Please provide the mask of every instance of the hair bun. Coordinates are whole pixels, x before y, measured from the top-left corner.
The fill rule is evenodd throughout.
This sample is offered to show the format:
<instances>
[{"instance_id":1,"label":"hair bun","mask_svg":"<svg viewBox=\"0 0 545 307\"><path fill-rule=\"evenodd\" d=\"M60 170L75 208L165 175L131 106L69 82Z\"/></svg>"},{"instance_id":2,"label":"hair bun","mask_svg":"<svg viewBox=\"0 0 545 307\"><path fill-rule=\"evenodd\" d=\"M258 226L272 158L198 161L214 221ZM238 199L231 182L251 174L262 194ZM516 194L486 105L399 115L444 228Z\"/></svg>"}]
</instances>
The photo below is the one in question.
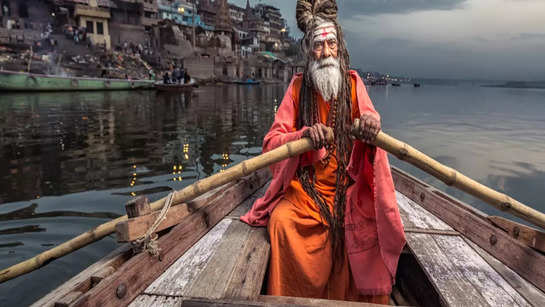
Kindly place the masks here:
<instances>
[{"instance_id":1,"label":"hair bun","mask_svg":"<svg viewBox=\"0 0 545 307\"><path fill-rule=\"evenodd\" d=\"M296 18L298 26L301 31L305 33L309 30L314 26L314 22L316 18L320 18L327 21L336 22L337 16L338 8L337 4L335 0L298 0L296 8Z\"/></svg>"}]
</instances>

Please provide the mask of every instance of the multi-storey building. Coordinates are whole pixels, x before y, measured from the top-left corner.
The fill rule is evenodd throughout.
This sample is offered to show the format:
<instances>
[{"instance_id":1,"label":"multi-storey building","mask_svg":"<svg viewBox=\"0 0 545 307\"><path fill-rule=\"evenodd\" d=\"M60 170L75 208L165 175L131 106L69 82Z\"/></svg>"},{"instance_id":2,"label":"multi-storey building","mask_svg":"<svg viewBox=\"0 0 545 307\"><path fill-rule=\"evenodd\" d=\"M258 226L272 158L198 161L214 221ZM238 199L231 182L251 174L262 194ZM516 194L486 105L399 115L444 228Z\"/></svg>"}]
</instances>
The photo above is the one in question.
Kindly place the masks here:
<instances>
[{"instance_id":1,"label":"multi-storey building","mask_svg":"<svg viewBox=\"0 0 545 307\"><path fill-rule=\"evenodd\" d=\"M214 27L208 25L203 22L200 15L198 14L197 7L194 3L192 3L185 1L175 1L159 0L158 6L159 12L159 17L162 19L167 19L171 20L180 25L188 27L200 27L208 31L213 31Z\"/></svg>"},{"instance_id":2,"label":"multi-storey building","mask_svg":"<svg viewBox=\"0 0 545 307\"><path fill-rule=\"evenodd\" d=\"M232 4L229 4L229 9L232 23L236 26L241 27L244 20L245 13L245 9L236 5Z\"/></svg>"}]
</instances>

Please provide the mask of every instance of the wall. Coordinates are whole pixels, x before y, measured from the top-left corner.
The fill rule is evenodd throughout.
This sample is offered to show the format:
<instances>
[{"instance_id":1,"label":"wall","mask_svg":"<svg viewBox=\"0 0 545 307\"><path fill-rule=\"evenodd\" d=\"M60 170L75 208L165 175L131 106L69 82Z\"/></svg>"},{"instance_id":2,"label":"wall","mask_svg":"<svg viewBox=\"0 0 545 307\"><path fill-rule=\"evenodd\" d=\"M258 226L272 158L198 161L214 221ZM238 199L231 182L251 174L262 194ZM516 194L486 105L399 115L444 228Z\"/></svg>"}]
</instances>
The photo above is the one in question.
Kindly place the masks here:
<instances>
[{"instance_id":1,"label":"wall","mask_svg":"<svg viewBox=\"0 0 545 307\"><path fill-rule=\"evenodd\" d=\"M136 25L125 24L115 23L110 23L109 26L110 30L111 44L114 46L118 45L122 46L125 41L129 42L133 42L135 44L141 43L143 46L149 39L149 35L145 32L144 26Z\"/></svg>"},{"instance_id":2,"label":"wall","mask_svg":"<svg viewBox=\"0 0 545 307\"><path fill-rule=\"evenodd\" d=\"M193 57L189 58L184 58L184 66L190 75L192 77L200 79L210 79L214 78L214 61L213 57Z\"/></svg>"},{"instance_id":3,"label":"wall","mask_svg":"<svg viewBox=\"0 0 545 307\"><path fill-rule=\"evenodd\" d=\"M88 36L93 44L94 45L99 45L106 44L106 49L111 50L111 45L110 30L108 24L108 20L92 17L84 16L80 16L80 21L79 25L82 27L86 27L88 21L93 22L93 28L94 26L93 34L88 33ZM103 22L104 35L97 34L97 22Z\"/></svg>"}]
</instances>

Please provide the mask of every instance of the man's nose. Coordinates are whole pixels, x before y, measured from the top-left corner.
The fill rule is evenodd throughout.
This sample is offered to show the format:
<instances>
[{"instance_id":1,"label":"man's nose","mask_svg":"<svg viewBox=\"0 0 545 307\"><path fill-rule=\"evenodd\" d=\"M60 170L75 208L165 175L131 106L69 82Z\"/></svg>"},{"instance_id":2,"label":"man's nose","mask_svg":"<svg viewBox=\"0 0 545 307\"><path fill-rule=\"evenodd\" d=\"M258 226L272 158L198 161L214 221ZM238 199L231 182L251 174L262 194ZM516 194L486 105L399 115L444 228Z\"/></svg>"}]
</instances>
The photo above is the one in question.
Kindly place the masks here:
<instances>
[{"instance_id":1,"label":"man's nose","mask_svg":"<svg viewBox=\"0 0 545 307\"><path fill-rule=\"evenodd\" d=\"M331 56L332 56L332 52L330 48L327 43L324 43L323 52L322 56L323 58L327 58Z\"/></svg>"}]
</instances>

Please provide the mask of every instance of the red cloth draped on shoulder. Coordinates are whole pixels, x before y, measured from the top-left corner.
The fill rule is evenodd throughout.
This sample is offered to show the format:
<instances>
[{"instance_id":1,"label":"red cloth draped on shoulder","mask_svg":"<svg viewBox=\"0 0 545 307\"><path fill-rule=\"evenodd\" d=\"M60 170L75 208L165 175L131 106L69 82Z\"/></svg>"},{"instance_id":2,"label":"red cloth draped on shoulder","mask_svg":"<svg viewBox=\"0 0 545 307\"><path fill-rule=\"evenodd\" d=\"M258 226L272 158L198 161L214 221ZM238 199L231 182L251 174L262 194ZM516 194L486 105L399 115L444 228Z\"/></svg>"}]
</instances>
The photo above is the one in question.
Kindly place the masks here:
<instances>
[{"instance_id":1,"label":"red cloth draped on shoulder","mask_svg":"<svg viewBox=\"0 0 545 307\"><path fill-rule=\"evenodd\" d=\"M362 295L382 295L390 293L394 282L398 261L405 242L405 238L397 204L387 153L379 148L355 141L348 169L349 174L355 182L347 191L345 218L345 241L350 265L356 286ZM253 226L266 226L272 211L284 195L299 166L313 163L325 157L326 153L325 148L276 163L271 168L273 179L264 196L256 201L251 209L241 220ZM298 91L294 91L295 84L301 82L302 75L298 74L293 78L276 115L275 120L269 132L264 138L263 152L268 152L288 142L300 139L308 126L296 131L295 124L298 96ZM381 118L374 108L362 81L355 71L350 71L351 77L355 80L357 100L360 114L369 114L379 119ZM369 216L369 210L364 210L364 205L372 202L374 207L374 216Z\"/></svg>"}]
</instances>

